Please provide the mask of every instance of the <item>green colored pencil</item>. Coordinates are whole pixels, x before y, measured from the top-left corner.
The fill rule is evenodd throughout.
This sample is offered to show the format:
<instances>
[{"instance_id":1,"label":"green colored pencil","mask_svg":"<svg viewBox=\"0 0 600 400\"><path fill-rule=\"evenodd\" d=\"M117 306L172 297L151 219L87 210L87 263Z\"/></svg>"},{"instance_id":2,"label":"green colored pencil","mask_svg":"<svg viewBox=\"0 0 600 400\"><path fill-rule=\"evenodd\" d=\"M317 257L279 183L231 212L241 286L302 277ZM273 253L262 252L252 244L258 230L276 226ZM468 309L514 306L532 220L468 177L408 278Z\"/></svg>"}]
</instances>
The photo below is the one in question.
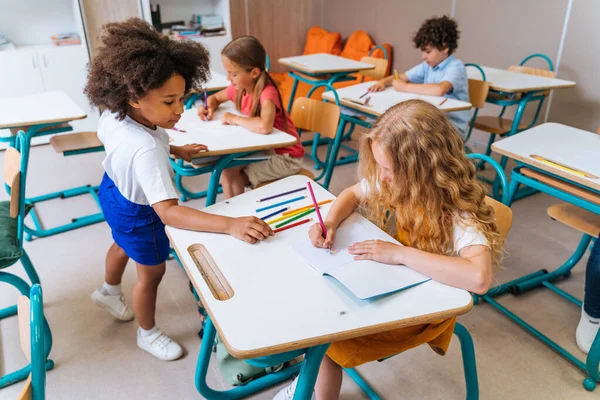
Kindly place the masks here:
<instances>
[{"instance_id":1,"label":"green colored pencil","mask_svg":"<svg viewBox=\"0 0 600 400\"><path fill-rule=\"evenodd\" d=\"M275 228L279 228L288 224L305 216L315 211L316 209L314 208L299 214L278 224L275 225Z\"/></svg>"}]
</instances>

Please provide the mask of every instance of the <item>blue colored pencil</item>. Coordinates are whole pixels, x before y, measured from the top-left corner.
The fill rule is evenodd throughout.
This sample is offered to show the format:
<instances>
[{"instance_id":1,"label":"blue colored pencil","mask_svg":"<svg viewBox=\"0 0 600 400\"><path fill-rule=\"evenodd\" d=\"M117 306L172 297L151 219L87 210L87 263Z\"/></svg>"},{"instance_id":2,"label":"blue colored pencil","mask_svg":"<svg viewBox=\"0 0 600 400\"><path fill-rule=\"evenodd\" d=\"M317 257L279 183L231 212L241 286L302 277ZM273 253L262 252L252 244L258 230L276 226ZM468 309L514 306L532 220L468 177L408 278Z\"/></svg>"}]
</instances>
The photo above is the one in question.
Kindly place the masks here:
<instances>
[{"instance_id":1,"label":"blue colored pencil","mask_svg":"<svg viewBox=\"0 0 600 400\"><path fill-rule=\"evenodd\" d=\"M301 196L296 198L295 198L278 203L268 206L257 209L256 208L256 212L259 212L274 208L279 206L302 200L306 198L306 196Z\"/></svg>"},{"instance_id":2,"label":"blue colored pencil","mask_svg":"<svg viewBox=\"0 0 600 400\"><path fill-rule=\"evenodd\" d=\"M306 190L306 187L301 187L303 188L300 188L289 191L274 195L264 198L257 200L257 202L261 202L269 200L286 195L291 194L304 190Z\"/></svg>"},{"instance_id":3,"label":"blue colored pencil","mask_svg":"<svg viewBox=\"0 0 600 400\"><path fill-rule=\"evenodd\" d=\"M278 214L288 210L289 208L290 207L285 207L281 209L265 216L260 218L260 219L264 221L265 220L274 216Z\"/></svg>"}]
</instances>

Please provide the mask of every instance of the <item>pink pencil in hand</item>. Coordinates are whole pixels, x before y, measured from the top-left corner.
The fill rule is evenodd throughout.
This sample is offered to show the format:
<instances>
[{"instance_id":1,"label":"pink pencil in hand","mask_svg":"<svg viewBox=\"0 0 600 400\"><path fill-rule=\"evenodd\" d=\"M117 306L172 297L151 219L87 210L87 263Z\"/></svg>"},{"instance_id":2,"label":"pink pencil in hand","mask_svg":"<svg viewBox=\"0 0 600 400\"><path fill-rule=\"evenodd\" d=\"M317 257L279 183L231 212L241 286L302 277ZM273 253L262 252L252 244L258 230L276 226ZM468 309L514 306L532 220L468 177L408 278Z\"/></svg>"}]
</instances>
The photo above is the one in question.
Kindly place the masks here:
<instances>
[{"instance_id":1,"label":"pink pencil in hand","mask_svg":"<svg viewBox=\"0 0 600 400\"><path fill-rule=\"evenodd\" d=\"M307 182L307 186L309 190L311 197L312 200L315 207L317 216L319 221L319 223L322 229L322 235L325 239L327 236L327 232L324 224L322 218L321 214L319 210L319 207L314 194L313 189L310 182Z\"/></svg>"}]
</instances>

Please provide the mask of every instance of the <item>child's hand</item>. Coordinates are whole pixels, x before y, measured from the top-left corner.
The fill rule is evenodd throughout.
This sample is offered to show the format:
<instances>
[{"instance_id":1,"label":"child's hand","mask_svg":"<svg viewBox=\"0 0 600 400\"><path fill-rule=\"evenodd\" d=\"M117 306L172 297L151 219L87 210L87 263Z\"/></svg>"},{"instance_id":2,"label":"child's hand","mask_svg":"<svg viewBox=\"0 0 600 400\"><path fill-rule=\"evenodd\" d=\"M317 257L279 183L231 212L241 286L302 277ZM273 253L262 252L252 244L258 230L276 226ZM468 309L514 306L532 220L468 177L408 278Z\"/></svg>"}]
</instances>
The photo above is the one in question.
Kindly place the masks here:
<instances>
[{"instance_id":1,"label":"child's hand","mask_svg":"<svg viewBox=\"0 0 600 400\"><path fill-rule=\"evenodd\" d=\"M357 243L356 243L348 247L348 253L355 255L354 260L371 260L386 264L402 264L400 257L402 250L402 246L393 243L380 240L369 240Z\"/></svg>"},{"instance_id":2,"label":"child's hand","mask_svg":"<svg viewBox=\"0 0 600 400\"><path fill-rule=\"evenodd\" d=\"M256 217L239 217L231 220L228 232L230 235L238 239L253 244L264 239L275 234L267 223Z\"/></svg>"},{"instance_id":3,"label":"child's hand","mask_svg":"<svg viewBox=\"0 0 600 400\"><path fill-rule=\"evenodd\" d=\"M188 144L183 146L172 146L173 149L172 154L173 154L187 162L191 162L193 156L199 153L199 152L208 150L207 146L202 144Z\"/></svg>"},{"instance_id":4,"label":"child's hand","mask_svg":"<svg viewBox=\"0 0 600 400\"><path fill-rule=\"evenodd\" d=\"M227 112L222 116L221 121L223 125L238 125L235 123L235 119L236 115L228 112Z\"/></svg>"},{"instance_id":5,"label":"child's hand","mask_svg":"<svg viewBox=\"0 0 600 400\"><path fill-rule=\"evenodd\" d=\"M368 88L368 91L371 92L377 92L382 91L385 89L385 85L383 83L379 82L376 83L376 84Z\"/></svg>"},{"instance_id":6,"label":"child's hand","mask_svg":"<svg viewBox=\"0 0 600 400\"><path fill-rule=\"evenodd\" d=\"M323 239L321 224L317 223L311 226L309 230L309 237L313 246L322 248L326 248L331 249L335 235L335 229L326 224L325 225L327 232L327 237Z\"/></svg>"},{"instance_id":7,"label":"child's hand","mask_svg":"<svg viewBox=\"0 0 600 400\"><path fill-rule=\"evenodd\" d=\"M198 107L197 112L197 113L201 120L206 121L212 120L213 115L216 109L216 108L211 107L210 105L206 107L206 108L202 105Z\"/></svg>"},{"instance_id":8,"label":"child's hand","mask_svg":"<svg viewBox=\"0 0 600 400\"><path fill-rule=\"evenodd\" d=\"M393 88L397 91L405 91L406 87L406 82L405 82L402 80L398 79L394 79L392 82L392 84Z\"/></svg>"}]
</instances>

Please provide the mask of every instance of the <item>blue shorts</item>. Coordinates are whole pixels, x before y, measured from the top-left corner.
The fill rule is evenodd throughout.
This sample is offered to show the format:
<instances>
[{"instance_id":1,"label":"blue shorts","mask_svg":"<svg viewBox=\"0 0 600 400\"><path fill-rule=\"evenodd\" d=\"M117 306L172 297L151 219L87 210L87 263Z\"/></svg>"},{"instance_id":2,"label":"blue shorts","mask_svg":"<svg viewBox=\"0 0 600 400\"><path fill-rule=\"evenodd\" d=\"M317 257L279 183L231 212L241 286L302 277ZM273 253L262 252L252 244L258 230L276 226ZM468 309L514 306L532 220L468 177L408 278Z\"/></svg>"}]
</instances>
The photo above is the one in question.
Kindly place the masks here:
<instances>
[{"instance_id":1,"label":"blue shorts","mask_svg":"<svg viewBox=\"0 0 600 400\"><path fill-rule=\"evenodd\" d=\"M134 203L124 197L105 172L99 188L99 196L100 204L106 220L111 229L113 238L116 244L123 249L126 254L137 263L150 266L158 265L162 263L169 257L170 243L165 231L165 226L151 206Z\"/></svg>"}]
</instances>

